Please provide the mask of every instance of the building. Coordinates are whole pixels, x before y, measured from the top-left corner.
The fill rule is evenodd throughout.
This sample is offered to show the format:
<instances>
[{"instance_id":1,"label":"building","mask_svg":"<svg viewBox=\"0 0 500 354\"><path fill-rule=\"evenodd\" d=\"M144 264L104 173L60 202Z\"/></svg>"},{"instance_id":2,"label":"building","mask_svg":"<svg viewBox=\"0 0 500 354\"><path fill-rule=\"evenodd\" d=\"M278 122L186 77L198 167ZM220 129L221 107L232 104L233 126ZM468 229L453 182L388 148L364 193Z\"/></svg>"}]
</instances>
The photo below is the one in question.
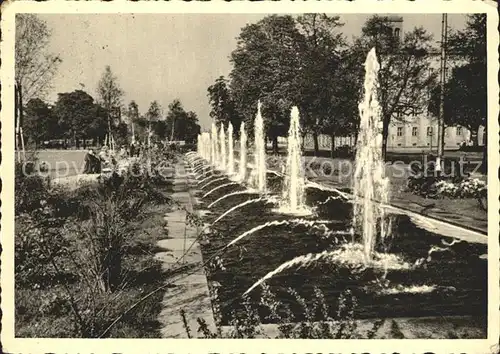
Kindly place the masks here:
<instances>
[{"instance_id":1,"label":"building","mask_svg":"<svg viewBox=\"0 0 500 354\"><path fill-rule=\"evenodd\" d=\"M432 151L437 150L438 142L438 119L432 115L425 109L423 114L400 117L393 119L389 127L388 144L388 150L427 150ZM457 149L463 144L470 144L472 139L470 131L464 127L456 126L445 128L444 137L444 150L451 150ZM393 34L401 39L403 35L403 17L390 16L389 18L393 24ZM461 59L453 58L453 60L449 59L447 61L446 79L450 78L453 66L461 63ZM431 69L439 69L441 57L437 54L431 64ZM480 145L484 145L484 127L481 127L478 132L478 141Z\"/></svg>"}]
</instances>

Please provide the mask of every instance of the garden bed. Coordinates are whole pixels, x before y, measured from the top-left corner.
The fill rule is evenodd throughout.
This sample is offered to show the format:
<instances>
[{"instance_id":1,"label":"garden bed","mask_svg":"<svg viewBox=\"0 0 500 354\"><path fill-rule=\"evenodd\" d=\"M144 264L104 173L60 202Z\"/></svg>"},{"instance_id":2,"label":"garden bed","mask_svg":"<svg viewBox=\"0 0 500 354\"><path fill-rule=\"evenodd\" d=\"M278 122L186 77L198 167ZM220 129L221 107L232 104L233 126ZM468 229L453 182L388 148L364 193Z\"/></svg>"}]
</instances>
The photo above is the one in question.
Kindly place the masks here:
<instances>
[{"instance_id":1,"label":"garden bed","mask_svg":"<svg viewBox=\"0 0 500 354\"><path fill-rule=\"evenodd\" d=\"M386 245L388 253L398 255L402 262L411 265L422 261L421 266L410 269L389 270L384 278L382 270L366 269L362 271L337 263L317 262L301 269L293 267L266 281L270 291L276 295L282 306L289 306L295 321L304 320L304 310L298 299L303 298L307 302L313 302L316 289L320 289L333 317L339 306L339 295L347 290L356 297L355 318L417 317L436 316L472 315L479 317L486 328L487 294L487 262L479 257L486 253L486 245L472 244L460 242L448 247L443 242L451 244L453 240L418 228L405 216L394 216L393 237ZM260 202L237 210L210 227L209 242L204 243L202 249L205 261L217 254L221 262L218 267L211 267L207 275L210 282L219 284L216 301L220 311L221 323L226 325L246 311L243 295L255 282L285 262L302 255L321 252L327 249L335 250L350 242L350 236L324 237L323 231L315 231L303 226L282 225L265 228L241 240L235 245L220 254L222 248L240 234L266 222L295 218L274 213L271 206ZM328 219L328 227L333 230L346 230L350 216L350 205L338 199L327 203L318 209L317 219ZM209 224L230 208L244 201L258 196L239 195L223 200L211 209L205 220ZM249 303L260 316L261 323L275 323L274 319L269 318L269 311L261 303L262 288L258 286L250 293ZM309 205L317 205L335 193L308 188L307 199ZM268 173L268 179L274 190L279 193L280 180ZM220 192L204 198L202 208L220 197ZM446 249L428 254L433 246ZM290 293L287 288L292 288L297 293ZM316 312L315 317L319 320L321 315ZM219 184L228 182L223 180Z\"/></svg>"},{"instance_id":2,"label":"garden bed","mask_svg":"<svg viewBox=\"0 0 500 354\"><path fill-rule=\"evenodd\" d=\"M166 237L164 215L171 208L168 195L171 191L170 183L166 180L160 181L156 175L138 176L136 180L116 176L72 191L63 187L47 188L34 176L28 178L16 173L15 278L15 333L17 337L87 338L91 337L148 338L160 337L160 325L157 319L160 309L164 290L154 292L146 301L140 301L147 294L161 287L169 275L162 270L160 262L154 259L159 239Z\"/></svg>"}]
</instances>

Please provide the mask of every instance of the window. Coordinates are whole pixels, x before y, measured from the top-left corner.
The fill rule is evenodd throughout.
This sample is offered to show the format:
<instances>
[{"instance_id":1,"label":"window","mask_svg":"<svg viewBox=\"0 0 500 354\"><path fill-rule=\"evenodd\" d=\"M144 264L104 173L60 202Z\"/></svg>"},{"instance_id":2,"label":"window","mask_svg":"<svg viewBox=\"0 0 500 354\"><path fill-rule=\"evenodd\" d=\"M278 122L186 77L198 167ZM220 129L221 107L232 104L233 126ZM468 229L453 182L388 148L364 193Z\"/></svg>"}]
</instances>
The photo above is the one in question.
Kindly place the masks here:
<instances>
[{"instance_id":1,"label":"window","mask_svg":"<svg viewBox=\"0 0 500 354\"><path fill-rule=\"evenodd\" d=\"M412 127L412 136L418 136L418 127Z\"/></svg>"},{"instance_id":2,"label":"window","mask_svg":"<svg viewBox=\"0 0 500 354\"><path fill-rule=\"evenodd\" d=\"M462 127L457 127L456 130L456 134L459 136L463 135L462 134Z\"/></svg>"},{"instance_id":3,"label":"window","mask_svg":"<svg viewBox=\"0 0 500 354\"><path fill-rule=\"evenodd\" d=\"M397 127L397 136L399 136L399 137L403 135L403 127Z\"/></svg>"},{"instance_id":4,"label":"window","mask_svg":"<svg viewBox=\"0 0 500 354\"><path fill-rule=\"evenodd\" d=\"M432 127L427 127L427 136L431 136L433 135L433 131Z\"/></svg>"},{"instance_id":5,"label":"window","mask_svg":"<svg viewBox=\"0 0 500 354\"><path fill-rule=\"evenodd\" d=\"M394 33L395 37L398 37L399 39L400 35L400 30L399 28L395 28Z\"/></svg>"}]
</instances>

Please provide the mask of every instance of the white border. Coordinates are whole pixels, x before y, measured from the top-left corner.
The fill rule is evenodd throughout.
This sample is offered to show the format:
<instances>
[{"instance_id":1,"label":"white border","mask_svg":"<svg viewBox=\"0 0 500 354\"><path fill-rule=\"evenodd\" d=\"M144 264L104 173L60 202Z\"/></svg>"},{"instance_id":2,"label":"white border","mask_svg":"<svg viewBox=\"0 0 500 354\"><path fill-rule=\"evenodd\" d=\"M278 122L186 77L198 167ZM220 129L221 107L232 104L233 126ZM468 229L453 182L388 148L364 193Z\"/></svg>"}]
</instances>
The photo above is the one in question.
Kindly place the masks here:
<instances>
[{"instance_id":1,"label":"white border","mask_svg":"<svg viewBox=\"0 0 500 354\"><path fill-rule=\"evenodd\" d=\"M1 306L3 314L1 340L4 352L89 352L154 353L201 352L221 353L226 352L262 353L273 352L358 353L363 352L380 353L384 352L399 353L494 353L499 339L499 240L499 212L498 165L499 161L498 120L498 103L499 91L497 76L499 70L497 49L499 44L498 27L498 15L495 3L469 0L454 0L450 1L430 0L411 1L397 0L392 1L358 0L350 2L341 0L323 1L301 1L259 2L239 1L227 2L215 0L210 2L156 1L131 2L120 0L105 3L97 1L52 1L45 2L17 1L2 5L1 79L3 84L1 93L2 105L1 117L2 127L2 162L0 166L0 175L2 179L1 238L3 251L1 257ZM14 92L13 88L14 66L14 14L31 12L38 13L284 13L318 12L339 13L487 13L488 49L488 107L489 111L488 136L489 169L488 178L489 190L488 201L489 267L489 314L488 340L414 340L410 339L396 340L272 340L254 339L250 340L154 339L30 339L14 338L14 236L13 228L14 212L13 208L14 134Z\"/></svg>"}]
</instances>

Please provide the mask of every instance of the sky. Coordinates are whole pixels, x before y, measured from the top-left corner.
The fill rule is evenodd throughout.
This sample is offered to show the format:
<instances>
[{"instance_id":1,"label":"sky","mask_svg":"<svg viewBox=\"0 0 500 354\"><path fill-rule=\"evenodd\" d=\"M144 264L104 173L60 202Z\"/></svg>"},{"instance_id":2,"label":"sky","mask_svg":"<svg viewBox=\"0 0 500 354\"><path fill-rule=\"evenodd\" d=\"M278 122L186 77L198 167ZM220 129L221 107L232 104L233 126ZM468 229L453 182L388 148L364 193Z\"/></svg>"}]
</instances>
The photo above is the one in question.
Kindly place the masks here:
<instances>
[{"instance_id":1,"label":"sky","mask_svg":"<svg viewBox=\"0 0 500 354\"><path fill-rule=\"evenodd\" d=\"M124 102L127 106L131 100L137 101L140 113L145 113L152 101L157 100L164 109L165 115L169 103L179 98L186 111L197 112L202 129L208 129L211 122L207 88L221 75L227 76L231 70L230 53L235 49L241 28L250 23L255 23L267 14L39 14L53 31L48 51L61 56L62 62L52 83L53 89L47 98L52 102L57 99L57 93L82 89L96 98L96 87L106 65L110 66L124 92ZM421 25L439 41L441 33L441 14L403 14L403 32ZM344 26L340 29L348 39L360 34L362 26L370 14L346 14L340 16ZM467 16L458 14L449 14L448 27L459 30L465 26Z\"/></svg>"}]
</instances>

